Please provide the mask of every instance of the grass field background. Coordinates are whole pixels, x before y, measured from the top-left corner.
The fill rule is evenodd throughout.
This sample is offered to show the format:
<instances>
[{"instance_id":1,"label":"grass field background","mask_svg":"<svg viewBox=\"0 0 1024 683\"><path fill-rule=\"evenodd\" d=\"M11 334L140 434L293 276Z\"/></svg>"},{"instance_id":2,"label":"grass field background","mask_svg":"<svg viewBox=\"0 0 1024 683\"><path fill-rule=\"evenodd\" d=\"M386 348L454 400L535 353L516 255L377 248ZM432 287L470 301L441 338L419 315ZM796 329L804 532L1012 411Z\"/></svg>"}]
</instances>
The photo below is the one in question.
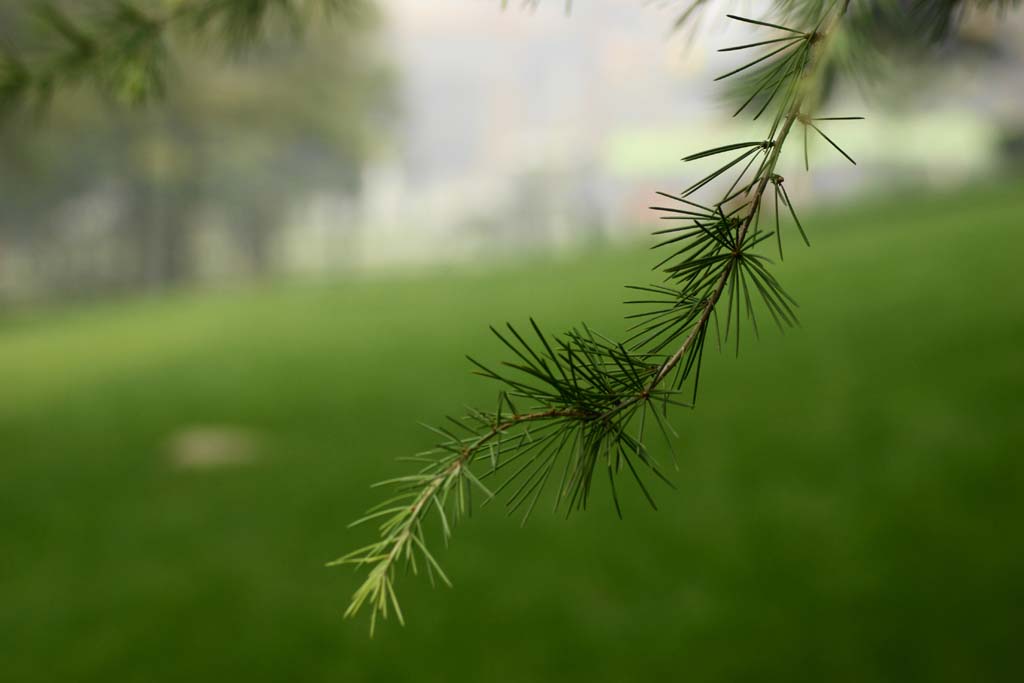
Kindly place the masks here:
<instances>
[{"instance_id":1,"label":"grass field background","mask_svg":"<svg viewBox=\"0 0 1024 683\"><path fill-rule=\"evenodd\" d=\"M550 330L586 321L611 334L623 329L622 284L648 282L653 256L645 248L606 249L525 263L329 284L295 284L140 300L6 318L0 330L0 679L21 682L694 680L917 681L1020 680L1024 605L1024 191L1018 182L901 203L875 202L807 217L814 249L801 249L793 238L779 276L801 303L802 328L782 336L768 327L740 353L709 353L697 410L678 413L679 489L657 488L658 513L628 491L623 522L599 489L592 511L565 521L539 510L524 530L496 506L476 514L441 557L456 588L435 590L419 577L400 581L408 625L385 624L370 641L365 620L343 621L340 615L359 577L322 564L368 539L370 529L345 529L377 497L368 484L406 471L395 458L429 446L431 435L417 426L475 401L491 407L494 387L470 374L464 353L491 360L505 355L486 326L533 315ZM172 456L175 436L199 428L245 430L252 460L220 467L181 467Z\"/></svg>"}]
</instances>

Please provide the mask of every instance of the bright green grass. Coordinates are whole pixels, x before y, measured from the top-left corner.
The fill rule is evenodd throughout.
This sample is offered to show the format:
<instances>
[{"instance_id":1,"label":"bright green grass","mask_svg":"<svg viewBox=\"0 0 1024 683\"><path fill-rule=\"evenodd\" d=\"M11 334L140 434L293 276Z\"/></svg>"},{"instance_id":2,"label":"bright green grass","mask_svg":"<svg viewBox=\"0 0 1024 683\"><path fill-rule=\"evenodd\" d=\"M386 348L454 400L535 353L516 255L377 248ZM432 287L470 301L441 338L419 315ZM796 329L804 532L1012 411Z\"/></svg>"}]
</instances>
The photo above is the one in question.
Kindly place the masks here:
<instances>
[{"instance_id":1,"label":"bright green grass","mask_svg":"<svg viewBox=\"0 0 1024 683\"><path fill-rule=\"evenodd\" d=\"M344 526L377 498L369 483L406 471L394 458L429 446L430 435L416 426L476 400L492 405L492 386L470 375L463 354L502 356L486 325L533 316L552 330L585 320L604 330L620 330L622 283L645 282L652 255L641 249L599 252L486 274L462 271L403 280L283 287L118 304L6 322L0 330L0 680L116 683L169 681L640 680L972 681L1017 679L1024 622L1024 294L1024 193L1017 184L899 206L883 203L809 218L815 249L801 250L793 238L781 277L801 302L804 327L783 337L768 329L740 355L709 353L698 410L680 413L678 490L657 489L661 512L645 510L639 495L626 495L626 521L619 522L599 489L593 511L566 521L538 511L525 530L494 506L456 530L455 545L441 555L457 587L432 591L420 578L400 582L409 626L386 625L371 642L365 620L342 622L340 613L359 578L321 564L369 538ZM167 459L164 441L179 428L198 424L237 424L261 435L261 457L253 464L202 471L177 470Z\"/></svg>"}]
</instances>

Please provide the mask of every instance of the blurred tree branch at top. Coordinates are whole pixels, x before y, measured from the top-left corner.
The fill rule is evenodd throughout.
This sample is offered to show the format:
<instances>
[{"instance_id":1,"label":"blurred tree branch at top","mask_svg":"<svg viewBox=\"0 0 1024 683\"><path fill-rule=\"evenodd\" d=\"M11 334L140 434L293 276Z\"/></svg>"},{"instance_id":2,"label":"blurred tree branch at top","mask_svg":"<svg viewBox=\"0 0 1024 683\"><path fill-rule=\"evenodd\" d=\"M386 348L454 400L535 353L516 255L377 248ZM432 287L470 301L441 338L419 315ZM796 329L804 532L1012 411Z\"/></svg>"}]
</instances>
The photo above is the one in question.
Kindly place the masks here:
<instances>
[{"instance_id":1,"label":"blurred tree branch at top","mask_svg":"<svg viewBox=\"0 0 1024 683\"><path fill-rule=\"evenodd\" d=\"M239 53L261 39L284 33L300 34L308 24L331 21L337 30L355 34L371 26L376 17L369 0L95 0L64 2L3 3L4 24L11 26L1 37L4 42L0 60L0 106L10 106L26 100L47 100L56 88L88 83L121 100L139 102L163 92L172 55L185 46Z\"/></svg>"},{"instance_id":2,"label":"blurred tree branch at top","mask_svg":"<svg viewBox=\"0 0 1024 683\"><path fill-rule=\"evenodd\" d=\"M197 251L211 221L228 226L235 256L246 272L260 274L273 270L273 241L297 202L319 191L343 198L358 192L361 166L387 138L393 117L392 72L377 40L378 16L367 0L187 0L179 2L86 2L30 3L0 0L0 98L7 114L0 121L0 245L7 254L21 254L48 289L62 291L163 286L195 279ZM106 265L57 268L47 264L83 260L82 249L67 244L87 221L67 218L70 205L85 200L109 204L110 218L94 229L110 232L98 248Z\"/></svg>"}]
</instances>

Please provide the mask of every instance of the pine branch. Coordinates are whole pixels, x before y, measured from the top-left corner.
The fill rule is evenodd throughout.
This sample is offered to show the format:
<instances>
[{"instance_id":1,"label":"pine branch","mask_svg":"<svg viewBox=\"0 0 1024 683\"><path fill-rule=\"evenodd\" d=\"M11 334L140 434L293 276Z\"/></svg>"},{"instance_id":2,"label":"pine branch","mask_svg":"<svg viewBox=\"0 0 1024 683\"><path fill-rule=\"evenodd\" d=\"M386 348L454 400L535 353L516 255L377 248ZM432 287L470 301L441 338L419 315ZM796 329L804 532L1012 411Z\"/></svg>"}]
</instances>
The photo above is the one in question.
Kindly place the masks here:
<instances>
[{"instance_id":1,"label":"pine branch","mask_svg":"<svg viewBox=\"0 0 1024 683\"><path fill-rule=\"evenodd\" d=\"M738 352L741 322L747 319L758 334L754 302L755 295L780 328L796 324L795 303L769 271L770 261L756 250L774 234L758 227L768 187L790 212L805 242L806 237L776 168L795 121L811 123L807 114L829 41L847 8L841 0L826 10L809 31L754 19L730 17L761 28L785 32L786 36L738 46L735 50L764 47L768 52L722 78L729 77L756 65L764 69L751 101L770 84L769 94L754 118L761 116L780 97L766 139L725 145L687 156L684 161L697 162L727 154L737 155L677 195L660 193L675 205L654 207L682 225L657 232L665 238L655 247L672 251L656 266L665 273L666 284L634 287L646 297L633 302L647 308L628 317L636 321L626 342L615 343L586 328L551 339L531 320L535 340L529 341L510 325L506 332L493 331L516 358L497 371L470 359L482 375L502 385L495 412L471 411L465 418L448 420L453 427L431 427L444 440L433 450L414 459L424 464L417 474L389 481L397 493L356 523L381 519L378 541L332 562L369 568L345 613L352 617L364 606L371 607L371 633L379 616L403 619L393 585L398 563L447 579L428 547L422 524L429 510L436 509L446 543L451 533L450 518L467 514L473 488L490 500L515 484L506 504L511 513L524 506L528 517L560 462L563 475L555 490L555 510L564 503L567 513L586 506L598 464L606 464L615 509L621 514L615 477L628 471L652 506L654 502L637 465L668 483L645 443L649 421L668 439L672 429L666 419L668 407L694 405L703 353L712 321L724 319L726 340L734 340ZM718 180L740 169L718 203L706 206L688 197ZM492 493L482 480L505 478ZM472 468L483 460L491 467L478 476ZM687 382L694 399L685 403L680 397ZM529 404L518 410L512 401Z\"/></svg>"}]
</instances>

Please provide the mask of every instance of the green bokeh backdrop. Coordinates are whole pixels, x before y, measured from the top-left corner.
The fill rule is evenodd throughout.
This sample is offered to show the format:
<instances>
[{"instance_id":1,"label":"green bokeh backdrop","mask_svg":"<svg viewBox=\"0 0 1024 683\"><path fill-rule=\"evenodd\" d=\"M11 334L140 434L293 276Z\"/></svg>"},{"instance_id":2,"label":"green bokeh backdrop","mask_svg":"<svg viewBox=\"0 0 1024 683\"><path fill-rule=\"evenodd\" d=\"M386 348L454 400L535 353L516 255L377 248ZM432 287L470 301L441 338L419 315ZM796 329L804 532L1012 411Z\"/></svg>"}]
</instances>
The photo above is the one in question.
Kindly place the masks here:
<instances>
[{"instance_id":1,"label":"green bokeh backdrop","mask_svg":"<svg viewBox=\"0 0 1024 683\"><path fill-rule=\"evenodd\" d=\"M800 301L804 327L782 336L768 328L740 354L709 353L698 409L680 414L678 490L657 489L657 514L629 491L620 522L600 489L593 510L565 521L539 511L524 530L494 505L457 529L454 545L440 555L456 587L435 590L418 578L400 582L408 627L386 624L370 641L365 620L343 621L340 615L359 577L322 563L366 541L371 530L345 527L378 497L368 484L406 471L394 458L423 449L432 439L416 422L433 421L469 402L493 403L491 386L470 374L462 355L501 357L486 325L533 316L552 330L585 320L612 333L622 329L622 284L646 281L653 256L642 247L595 251L567 258L331 284L287 285L133 301L9 318L0 328L0 679L21 682L590 680L972 681L1018 679L1024 608L1024 387L1021 182L949 195L875 203L808 216L813 250L793 240L779 276ZM178 468L167 453L168 438L198 424L246 429L259 444L252 462L217 468Z\"/></svg>"}]
</instances>

